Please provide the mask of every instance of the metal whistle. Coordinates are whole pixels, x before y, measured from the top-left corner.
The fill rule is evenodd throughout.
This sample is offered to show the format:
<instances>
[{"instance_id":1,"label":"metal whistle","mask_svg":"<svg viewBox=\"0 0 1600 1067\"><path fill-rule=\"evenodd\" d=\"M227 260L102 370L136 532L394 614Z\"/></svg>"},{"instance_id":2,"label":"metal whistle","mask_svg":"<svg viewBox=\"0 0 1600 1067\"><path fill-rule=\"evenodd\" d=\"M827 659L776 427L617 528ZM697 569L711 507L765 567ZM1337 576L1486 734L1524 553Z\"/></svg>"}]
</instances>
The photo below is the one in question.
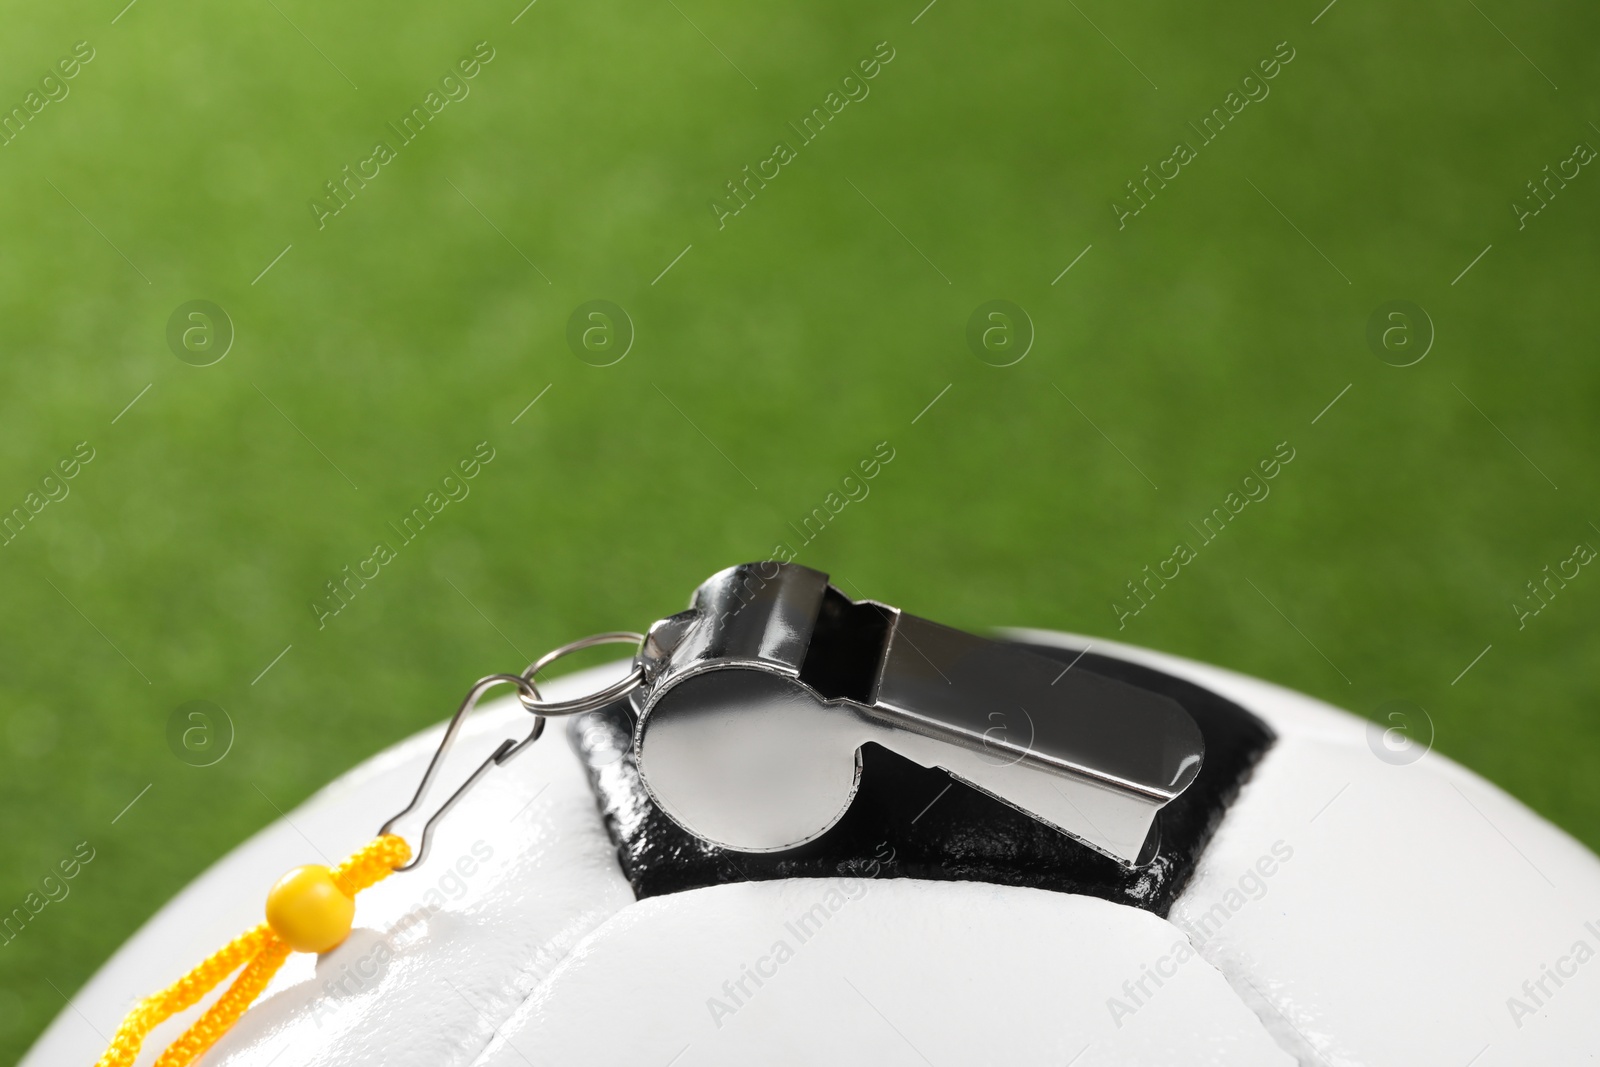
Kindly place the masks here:
<instances>
[{"instance_id":1,"label":"metal whistle","mask_svg":"<svg viewBox=\"0 0 1600 1067\"><path fill-rule=\"evenodd\" d=\"M740 851L769 852L790 849L822 835L842 817L860 784L862 744L873 741L923 766L935 767L1128 866L1148 863L1158 847L1157 814L1196 778L1205 749L1199 728L1182 706L1165 697L865 600L852 601L816 570L786 562L743 564L717 573L696 590L689 609L654 624L639 651L640 685L629 695L637 718L633 743L642 782L664 812L687 831L713 844Z\"/></svg>"}]
</instances>

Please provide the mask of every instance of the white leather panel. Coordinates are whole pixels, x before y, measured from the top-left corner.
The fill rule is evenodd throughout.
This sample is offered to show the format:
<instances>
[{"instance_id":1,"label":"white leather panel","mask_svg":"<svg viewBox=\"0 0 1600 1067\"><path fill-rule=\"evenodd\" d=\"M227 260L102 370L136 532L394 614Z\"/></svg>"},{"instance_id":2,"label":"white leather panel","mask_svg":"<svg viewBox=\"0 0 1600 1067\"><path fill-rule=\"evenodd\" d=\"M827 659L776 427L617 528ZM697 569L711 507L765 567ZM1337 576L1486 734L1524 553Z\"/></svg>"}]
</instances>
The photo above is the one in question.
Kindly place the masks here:
<instances>
[{"instance_id":1,"label":"white leather panel","mask_svg":"<svg viewBox=\"0 0 1600 1067\"><path fill-rule=\"evenodd\" d=\"M373 1065L436 1067L470 1063L497 1026L586 932L633 900L581 769L557 721L543 739L480 781L440 824L429 858L415 870L394 874L358 897L355 931L341 947L319 958L293 954L264 994L204 1061L231 1067ZM285 871L300 864L336 862L371 838L381 824L409 801L443 730L437 726L362 764L224 857L151 918L72 999L23 1061L24 1067L93 1064L129 1006L170 982L261 919L266 892ZM531 720L514 700L500 700L470 716L431 802L436 803L504 738L525 736ZM147 1042L139 1064L148 1064L199 1013L197 1009L159 1028ZM554 698L583 691L600 677L587 671L548 689ZM399 828L415 846L420 821Z\"/></svg>"},{"instance_id":2,"label":"white leather panel","mask_svg":"<svg viewBox=\"0 0 1600 1067\"><path fill-rule=\"evenodd\" d=\"M1193 680L1261 716L1280 736L1226 816L1170 917L1223 973L1281 1041L1307 1062L1337 1067L1407 1067L1594 1062L1600 1055L1600 858L1485 779L1431 751L1408 763L1384 760L1373 751L1369 722L1293 691L1207 665L1093 638L1017 630L1021 638L1107 652Z\"/></svg>"},{"instance_id":3,"label":"white leather panel","mask_svg":"<svg viewBox=\"0 0 1600 1067\"><path fill-rule=\"evenodd\" d=\"M584 939L505 1026L476 1067L524 1067L528 1064L661 1065L961 1065L1130 1067L1166 1064L1288 1067L1293 1064L1215 970L1198 957L1187 960L1158 986L1142 969L1184 941L1178 929L1146 912L1090 898L978 883L837 877L731 884L649 899L622 911ZM1113 1012L1109 1002L1141 979L1151 996L1133 1012Z\"/></svg>"}]
</instances>

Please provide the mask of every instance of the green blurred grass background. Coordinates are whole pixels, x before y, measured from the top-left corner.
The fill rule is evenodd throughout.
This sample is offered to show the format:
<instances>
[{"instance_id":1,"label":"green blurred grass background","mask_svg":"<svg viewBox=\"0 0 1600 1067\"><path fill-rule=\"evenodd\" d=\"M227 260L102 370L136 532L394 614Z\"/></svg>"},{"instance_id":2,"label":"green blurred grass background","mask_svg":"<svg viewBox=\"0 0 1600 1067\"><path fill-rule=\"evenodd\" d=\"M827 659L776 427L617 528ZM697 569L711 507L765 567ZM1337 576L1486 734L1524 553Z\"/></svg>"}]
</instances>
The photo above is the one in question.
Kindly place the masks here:
<instances>
[{"instance_id":1,"label":"green blurred grass background","mask_svg":"<svg viewBox=\"0 0 1600 1067\"><path fill-rule=\"evenodd\" d=\"M448 713L470 680L582 633L647 625L720 566L767 555L882 440L896 458L798 557L908 610L971 628L1018 624L1115 633L1111 602L1283 440L1297 458L1119 637L1265 676L1366 714L1398 697L1429 709L1440 749L1504 786L1592 846L1600 843L1594 578L1585 571L1520 632L1510 602L1595 529L1595 229L1600 179L1586 168L1519 232L1509 203L1581 141L1598 144L1593 12L1492 3L1116 5L738 5L705 0L318 6L299 0L111 3L6 6L0 100L9 109L80 39L96 56L0 155L0 507L13 508L81 440L96 457L0 554L5 841L0 912L16 906L82 840L97 859L0 954L0 1058L19 1052L102 960L158 906L224 851L357 761ZM307 203L483 40L496 57L414 142L320 231ZM310 603L483 440L496 457L437 521L320 631ZM1285 40L1295 60L1122 231L1109 203ZM895 59L722 230L709 203L885 40ZM994 297L1025 307L1038 337L1020 364L993 368L966 347L967 316ZM1427 308L1438 338L1421 364L1386 366L1364 340L1372 310L1401 297ZM567 316L595 297L621 304L638 332L626 359L598 369L568 351ZM197 369L167 349L167 317L196 297L222 305L238 334L225 360ZM225 760L197 769L168 749L172 709L200 698L226 707L238 734Z\"/></svg>"}]
</instances>

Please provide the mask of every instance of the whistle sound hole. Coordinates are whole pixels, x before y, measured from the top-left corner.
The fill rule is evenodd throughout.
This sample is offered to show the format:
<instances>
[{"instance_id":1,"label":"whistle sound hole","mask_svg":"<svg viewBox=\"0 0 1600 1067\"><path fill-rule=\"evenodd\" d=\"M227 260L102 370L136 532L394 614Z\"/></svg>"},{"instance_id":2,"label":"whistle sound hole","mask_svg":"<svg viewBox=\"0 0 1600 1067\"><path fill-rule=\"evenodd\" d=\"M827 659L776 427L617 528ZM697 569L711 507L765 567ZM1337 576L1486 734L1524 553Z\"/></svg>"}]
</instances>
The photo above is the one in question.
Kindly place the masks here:
<instances>
[{"instance_id":1,"label":"whistle sound hole","mask_svg":"<svg viewBox=\"0 0 1600 1067\"><path fill-rule=\"evenodd\" d=\"M854 602L830 585L826 589L811 641L800 671L800 680L828 700L845 699L870 705L875 699L879 671L895 612L871 602Z\"/></svg>"}]
</instances>

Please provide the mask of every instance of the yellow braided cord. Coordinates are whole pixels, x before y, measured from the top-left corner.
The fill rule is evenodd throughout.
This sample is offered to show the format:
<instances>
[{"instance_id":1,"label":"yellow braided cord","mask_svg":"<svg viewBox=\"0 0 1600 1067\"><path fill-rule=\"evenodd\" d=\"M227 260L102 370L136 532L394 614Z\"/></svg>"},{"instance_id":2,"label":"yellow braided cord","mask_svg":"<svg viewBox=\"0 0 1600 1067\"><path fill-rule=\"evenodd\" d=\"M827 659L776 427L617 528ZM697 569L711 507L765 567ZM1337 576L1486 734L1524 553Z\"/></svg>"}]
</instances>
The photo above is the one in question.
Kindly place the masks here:
<instances>
[{"instance_id":1,"label":"yellow braided cord","mask_svg":"<svg viewBox=\"0 0 1600 1067\"><path fill-rule=\"evenodd\" d=\"M262 950L244 966L243 970L226 991L187 1031L167 1048L157 1060L155 1067L187 1067L200 1057L225 1034L262 991L290 954L290 948L268 929Z\"/></svg>"},{"instance_id":2,"label":"yellow braided cord","mask_svg":"<svg viewBox=\"0 0 1600 1067\"><path fill-rule=\"evenodd\" d=\"M376 838L331 870L332 878L350 898L386 877L396 868L408 862L412 853L409 845L400 837L390 834Z\"/></svg>"},{"instance_id":3,"label":"yellow braided cord","mask_svg":"<svg viewBox=\"0 0 1600 1067\"><path fill-rule=\"evenodd\" d=\"M95 1067L132 1067L147 1035L169 1017L194 1005L241 965L245 967L232 984L202 1016L157 1059L156 1067L187 1067L213 1046L232 1026L266 986L292 951L265 922L236 938L168 988L140 1002L125 1018ZM391 834L372 840L332 870L334 881L350 897L378 882L409 860L412 852L404 840Z\"/></svg>"},{"instance_id":4,"label":"yellow braided cord","mask_svg":"<svg viewBox=\"0 0 1600 1067\"><path fill-rule=\"evenodd\" d=\"M167 1018L194 1005L221 980L247 960L256 957L267 938L275 937L264 923L237 938L165 990L143 1000L123 1020L96 1067L130 1067L136 1059L145 1036Z\"/></svg>"}]
</instances>

